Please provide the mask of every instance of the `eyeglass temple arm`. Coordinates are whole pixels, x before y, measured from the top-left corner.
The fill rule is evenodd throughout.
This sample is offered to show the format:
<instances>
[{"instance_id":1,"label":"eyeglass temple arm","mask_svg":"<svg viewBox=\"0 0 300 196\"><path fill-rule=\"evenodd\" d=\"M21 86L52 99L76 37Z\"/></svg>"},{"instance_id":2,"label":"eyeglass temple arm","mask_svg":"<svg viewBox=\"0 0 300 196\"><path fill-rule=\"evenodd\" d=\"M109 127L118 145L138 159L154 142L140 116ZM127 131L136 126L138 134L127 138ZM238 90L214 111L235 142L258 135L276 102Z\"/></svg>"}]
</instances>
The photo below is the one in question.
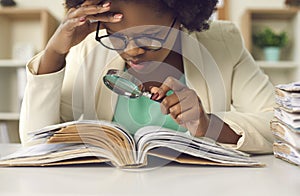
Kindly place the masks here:
<instances>
[{"instance_id":1,"label":"eyeglass temple arm","mask_svg":"<svg viewBox=\"0 0 300 196\"><path fill-rule=\"evenodd\" d=\"M98 35L101 23L99 20L97 24L97 29L95 37L96 40L99 41L99 39Z\"/></svg>"}]
</instances>

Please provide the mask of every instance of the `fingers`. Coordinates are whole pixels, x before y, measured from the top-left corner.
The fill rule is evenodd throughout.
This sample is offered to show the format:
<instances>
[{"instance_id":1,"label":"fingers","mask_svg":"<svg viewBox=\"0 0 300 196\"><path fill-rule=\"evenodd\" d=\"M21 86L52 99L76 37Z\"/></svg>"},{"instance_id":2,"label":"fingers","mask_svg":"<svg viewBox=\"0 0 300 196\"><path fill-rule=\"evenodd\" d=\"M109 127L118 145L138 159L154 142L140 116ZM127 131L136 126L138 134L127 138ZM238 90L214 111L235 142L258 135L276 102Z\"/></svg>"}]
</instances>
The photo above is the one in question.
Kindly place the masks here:
<instances>
[{"instance_id":1,"label":"fingers","mask_svg":"<svg viewBox=\"0 0 300 196\"><path fill-rule=\"evenodd\" d=\"M202 107L201 102L196 92L190 89L183 84L179 81L174 78L170 77L165 80L165 82L159 87L152 87L150 92L154 94L153 99L159 100L164 97L160 105L163 114L168 114L180 125L186 127L189 122L199 121L201 115L204 111ZM173 94L166 96L167 92L171 90L174 92Z\"/></svg>"},{"instance_id":2,"label":"fingers","mask_svg":"<svg viewBox=\"0 0 300 196\"><path fill-rule=\"evenodd\" d=\"M120 13L113 13L109 12L109 11L111 7L111 3L109 2L105 2L102 4L95 4L95 1L85 1L80 7L76 8L70 8L68 12L65 21L64 19L64 23L67 27L68 28L72 30L76 27L86 24L87 21L94 21L109 22L113 23L116 22L120 22L124 16Z\"/></svg>"},{"instance_id":3,"label":"fingers","mask_svg":"<svg viewBox=\"0 0 300 196\"><path fill-rule=\"evenodd\" d=\"M124 17L123 16L122 14L108 13L104 13L102 14L90 15L86 17L86 20L97 21L112 23L122 21L120 20Z\"/></svg>"},{"instance_id":4,"label":"fingers","mask_svg":"<svg viewBox=\"0 0 300 196\"><path fill-rule=\"evenodd\" d=\"M85 17L72 18L68 18L68 17L62 22L64 23L62 23L65 28L69 31L75 30L73 29L75 28L82 25L86 23L86 21ZM76 10L76 8L72 8L68 11L71 12Z\"/></svg>"},{"instance_id":5,"label":"fingers","mask_svg":"<svg viewBox=\"0 0 300 196\"><path fill-rule=\"evenodd\" d=\"M110 3L106 3L102 5L94 5L82 6L78 8L73 8L69 10L68 14L67 14L69 19L76 18L85 17L89 15L94 15L107 12L110 10Z\"/></svg>"},{"instance_id":6,"label":"fingers","mask_svg":"<svg viewBox=\"0 0 300 196\"><path fill-rule=\"evenodd\" d=\"M201 110L200 108L200 104L199 100L197 96L192 90L188 89L187 89L180 92L179 93L168 96L162 101L161 106L161 110L163 114L171 114L169 115L181 125L183 121L187 122L186 121L198 119Z\"/></svg>"},{"instance_id":7,"label":"fingers","mask_svg":"<svg viewBox=\"0 0 300 196\"><path fill-rule=\"evenodd\" d=\"M158 96L155 100L159 100L166 96L167 92L171 90L173 90L175 92L181 91L183 89L187 87L179 81L172 77L168 77L158 89L156 88L151 89L151 92L159 95Z\"/></svg>"},{"instance_id":8,"label":"fingers","mask_svg":"<svg viewBox=\"0 0 300 196\"><path fill-rule=\"evenodd\" d=\"M176 122L183 127L185 127L192 135L197 137L201 137L205 135L209 125L210 120L207 113L204 110L200 99L194 90L190 89L183 84L179 81L174 78L170 77L165 80L165 82L159 87L152 87L150 90L153 95L152 99L157 100L161 100L162 97L163 99L160 105L161 106L161 110L163 114L169 114L174 120ZM166 96L167 92L173 90L174 94Z\"/></svg>"},{"instance_id":9,"label":"fingers","mask_svg":"<svg viewBox=\"0 0 300 196\"><path fill-rule=\"evenodd\" d=\"M170 95L164 98L163 101L162 100L160 107L161 105L161 110L163 114L167 114L171 113L171 114L176 116L178 115L177 113L181 111L181 109L180 102L181 102L178 96L174 94L173 94L171 95ZM175 112L176 110L176 114Z\"/></svg>"}]
</instances>

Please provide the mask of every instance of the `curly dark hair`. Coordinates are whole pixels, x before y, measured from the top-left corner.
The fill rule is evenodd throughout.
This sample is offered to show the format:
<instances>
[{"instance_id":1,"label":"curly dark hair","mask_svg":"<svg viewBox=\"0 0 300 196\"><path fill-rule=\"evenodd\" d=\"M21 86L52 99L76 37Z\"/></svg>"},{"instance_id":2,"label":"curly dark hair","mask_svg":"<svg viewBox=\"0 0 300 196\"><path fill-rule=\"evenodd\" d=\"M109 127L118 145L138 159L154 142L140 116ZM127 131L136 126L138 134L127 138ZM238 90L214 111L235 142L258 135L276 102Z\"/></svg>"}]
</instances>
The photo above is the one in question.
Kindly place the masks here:
<instances>
[{"instance_id":1,"label":"curly dark hair","mask_svg":"<svg viewBox=\"0 0 300 196\"><path fill-rule=\"evenodd\" d=\"M134 1L138 3L148 3L155 4L155 6L159 5L158 11L163 13L164 11L169 10L173 12L178 21L180 21L182 25L190 31L203 31L209 29L209 25L208 21L210 17L216 9L216 5L218 2L218 0L119 0L122 1ZM78 6L78 5L82 4L85 0L65 0L65 4L67 9ZM103 0L99 0L100 4Z\"/></svg>"}]
</instances>

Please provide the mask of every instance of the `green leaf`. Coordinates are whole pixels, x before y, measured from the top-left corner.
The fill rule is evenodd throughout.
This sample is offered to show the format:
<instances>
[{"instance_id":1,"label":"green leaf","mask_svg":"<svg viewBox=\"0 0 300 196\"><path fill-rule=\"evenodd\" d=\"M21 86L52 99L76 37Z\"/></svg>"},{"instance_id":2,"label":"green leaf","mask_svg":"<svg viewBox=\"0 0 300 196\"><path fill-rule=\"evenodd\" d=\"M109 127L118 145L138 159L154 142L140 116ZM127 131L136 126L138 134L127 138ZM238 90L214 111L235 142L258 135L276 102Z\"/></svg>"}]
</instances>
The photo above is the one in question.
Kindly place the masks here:
<instances>
[{"instance_id":1,"label":"green leaf","mask_svg":"<svg viewBox=\"0 0 300 196\"><path fill-rule=\"evenodd\" d=\"M288 41L287 33L286 32L276 33L271 29L269 28L265 28L264 30L257 33L253 35L253 43L256 45L261 48L268 47L281 47L279 48L286 46L286 45Z\"/></svg>"}]
</instances>

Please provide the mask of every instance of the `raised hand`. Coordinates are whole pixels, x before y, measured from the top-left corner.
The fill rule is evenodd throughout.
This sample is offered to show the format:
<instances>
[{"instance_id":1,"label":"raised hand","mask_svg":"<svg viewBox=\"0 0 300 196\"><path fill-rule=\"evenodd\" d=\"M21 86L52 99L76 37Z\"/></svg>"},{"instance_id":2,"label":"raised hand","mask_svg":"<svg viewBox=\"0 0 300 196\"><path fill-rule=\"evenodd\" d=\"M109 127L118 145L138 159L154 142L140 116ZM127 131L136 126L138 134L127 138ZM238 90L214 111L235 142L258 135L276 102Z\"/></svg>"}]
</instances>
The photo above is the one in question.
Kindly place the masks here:
<instances>
[{"instance_id":1,"label":"raised hand","mask_svg":"<svg viewBox=\"0 0 300 196\"><path fill-rule=\"evenodd\" d=\"M110 23L121 22L123 15L120 13L113 13L109 12L110 10L111 2L105 1L99 5L99 0L87 0L82 4L75 8L70 8L67 13L65 18L54 34L51 38L46 47L44 56L43 57L39 69L38 74L45 74L54 72L60 70L64 65L65 56L73 46L77 45L87 37L87 35L96 30L97 22L89 22L91 21L112 22Z\"/></svg>"},{"instance_id":2,"label":"raised hand","mask_svg":"<svg viewBox=\"0 0 300 196\"><path fill-rule=\"evenodd\" d=\"M91 23L90 20L96 21L107 22L119 22L122 18L122 14L114 14L109 12L111 3L107 2L99 5L95 5L96 1L88 0L90 1L85 1L82 5L76 8L71 8L66 15L65 19L63 21L53 37L46 48L50 48L60 54L64 54L68 52L70 48L81 42L87 35L96 30L97 23Z\"/></svg>"},{"instance_id":3,"label":"raised hand","mask_svg":"<svg viewBox=\"0 0 300 196\"><path fill-rule=\"evenodd\" d=\"M209 123L209 117L206 113L203 108L200 100L195 91L190 89L179 81L172 77L168 77L164 82L159 88L155 87L151 87L151 93L154 93L153 99L158 100L163 99L161 103L161 110L163 114L168 114L180 125L186 128L190 131L193 136L199 137L204 136L207 130ZM168 91L172 90L173 94L166 96Z\"/></svg>"}]
</instances>

